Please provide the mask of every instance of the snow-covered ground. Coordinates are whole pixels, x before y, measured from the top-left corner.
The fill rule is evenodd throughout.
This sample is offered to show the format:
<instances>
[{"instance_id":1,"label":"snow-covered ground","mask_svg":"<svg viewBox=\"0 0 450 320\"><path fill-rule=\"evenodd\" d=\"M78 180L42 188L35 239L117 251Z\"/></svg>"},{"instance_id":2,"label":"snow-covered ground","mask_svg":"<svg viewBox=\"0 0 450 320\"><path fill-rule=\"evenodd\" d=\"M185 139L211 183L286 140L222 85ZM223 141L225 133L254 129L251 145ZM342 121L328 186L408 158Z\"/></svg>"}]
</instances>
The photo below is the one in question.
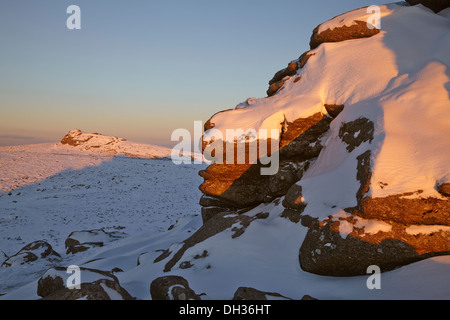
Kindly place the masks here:
<instances>
[{"instance_id":1,"label":"snow-covered ground","mask_svg":"<svg viewBox=\"0 0 450 320\"><path fill-rule=\"evenodd\" d=\"M197 215L200 220L200 207L198 203L201 194L197 187L202 180L196 173L207 165L174 165L170 159L133 158L119 155L112 156L92 151L80 151L73 147L59 144L39 144L0 148L0 250L8 256L15 254L25 245L36 240L46 240L61 256L65 254L64 242L69 234L74 231L100 229L124 233L124 237L141 233L154 235L166 230L178 220ZM24 265L19 271L0 268L0 293L4 293L4 289L35 278L26 276L28 272L40 272L39 266L35 271L31 266ZM162 148L156 147L157 155L171 156ZM141 153L151 147L147 145L139 145ZM156 153L147 153L148 158Z\"/></svg>"}]
</instances>

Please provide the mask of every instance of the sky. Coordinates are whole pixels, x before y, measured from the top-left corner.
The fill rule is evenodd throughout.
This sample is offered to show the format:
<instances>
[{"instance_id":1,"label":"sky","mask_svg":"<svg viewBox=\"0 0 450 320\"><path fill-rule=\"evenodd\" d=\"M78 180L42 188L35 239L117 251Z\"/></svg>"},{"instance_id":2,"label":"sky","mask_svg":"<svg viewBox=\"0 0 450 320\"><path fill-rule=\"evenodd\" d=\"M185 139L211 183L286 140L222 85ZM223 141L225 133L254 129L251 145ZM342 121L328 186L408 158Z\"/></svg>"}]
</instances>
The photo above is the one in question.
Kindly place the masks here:
<instances>
[{"instance_id":1,"label":"sky","mask_svg":"<svg viewBox=\"0 0 450 320\"><path fill-rule=\"evenodd\" d=\"M194 129L194 121L205 122L216 112L233 107L251 97L265 97L269 81L275 73L309 49L309 41L313 28L339 14L364 6L385 4L390 1L367 0L316 0L312 1L290 0L163 0L116 0L0 0L0 146L59 141L71 128L121 137L132 141L172 147L171 134L177 128ZM66 23L72 14L66 11L71 4L80 7L80 29L69 30Z\"/></svg>"}]
</instances>

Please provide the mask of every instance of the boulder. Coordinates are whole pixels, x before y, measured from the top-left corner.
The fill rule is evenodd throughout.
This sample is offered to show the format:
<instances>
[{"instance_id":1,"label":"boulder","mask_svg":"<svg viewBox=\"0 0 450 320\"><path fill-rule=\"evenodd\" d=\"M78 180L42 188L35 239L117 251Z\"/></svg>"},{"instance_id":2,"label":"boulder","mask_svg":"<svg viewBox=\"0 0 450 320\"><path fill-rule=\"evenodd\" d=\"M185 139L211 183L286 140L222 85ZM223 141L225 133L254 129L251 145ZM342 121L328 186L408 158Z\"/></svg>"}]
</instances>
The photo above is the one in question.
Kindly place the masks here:
<instances>
[{"instance_id":1,"label":"boulder","mask_svg":"<svg viewBox=\"0 0 450 320\"><path fill-rule=\"evenodd\" d=\"M367 268L371 265L377 265L384 272L403 266L407 264L438 255L446 255L450 253L450 227L440 225L430 226L413 226L387 221L371 219L364 219L355 214L348 213L329 217L322 221L311 225L301 246L299 254L300 265L304 271L327 276L354 276L367 274Z\"/></svg>"},{"instance_id":2,"label":"boulder","mask_svg":"<svg viewBox=\"0 0 450 320\"><path fill-rule=\"evenodd\" d=\"M436 13L440 12L440 11L450 7L450 0L406 0L409 4L414 5L421 4L429 8L435 12Z\"/></svg>"},{"instance_id":3,"label":"boulder","mask_svg":"<svg viewBox=\"0 0 450 320\"><path fill-rule=\"evenodd\" d=\"M302 186L295 184L293 184L289 189L284 198L282 203L285 208L290 209L296 211L303 212L306 206L305 200L302 195Z\"/></svg>"},{"instance_id":4,"label":"boulder","mask_svg":"<svg viewBox=\"0 0 450 320\"><path fill-rule=\"evenodd\" d=\"M437 191L442 195L448 197L450 197L450 183L441 183L437 185Z\"/></svg>"},{"instance_id":5,"label":"boulder","mask_svg":"<svg viewBox=\"0 0 450 320\"><path fill-rule=\"evenodd\" d=\"M45 260L49 262L60 261L61 257L57 252L53 250L52 246L45 241L39 240L28 244L25 246L15 254L9 257L2 263L1 267L8 268L17 265L21 265L30 263L41 259Z\"/></svg>"},{"instance_id":6,"label":"boulder","mask_svg":"<svg viewBox=\"0 0 450 320\"><path fill-rule=\"evenodd\" d=\"M324 106L328 113L331 117L336 118L343 110L345 106L344 105L330 104L324 104Z\"/></svg>"},{"instance_id":7,"label":"boulder","mask_svg":"<svg viewBox=\"0 0 450 320\"><path fill-rule=\"evenodd\" d=\"M60 267L48 269L38 281L37 294L45 300L74 300L78 299L99 300L129 300L133 299L127 291L121 287L119 282L116 276L109 272L99 270L80 267L80 288L71 288L66 284L72 273L68 268ZM69 285L75 285L73 282Z\"/></svg>"},{"instance_id":8,"label":"boulder","mask_svg":"<svg viewBox=\"0 0 450 320\"><path fill-rule=\"evenodd\" d=\"M195 291L190 288L187 280L179 276L172 275L170 276L166 276L160 277L152 281L150 287L150 292L152 300L201 300L200 295L196 294Z\"/></svg>"},{"instance_id":9,"label":"boulder","mask_svg":"<svg viewBox=\"0 0 450 320\"><path fill-rule=\"evenodd\" d=\"M128 292L115 282L107 279L102 279L89 283L82 283L79 289L74 289L64 288L49 295L41 299L44 300L136 300Z\"/></svg>"},{"instance_id":10,"label":"boulder","mask_svg":"<svg viewBox=\"0 0 450 320\"><path fill-rule=\"evenodd\" d=\"M103 247L107 243L118 239L124 234L117 232L107 232L103 229L94 229L92 230L74 231L66 238L65 242L66 254L73 254L85 251L91 248L98 247Z\"/></svg>"},{"instance_id":11,"label":"boulder","mask_svg":"<svg viewBox=\"0 0 450 320\"><path fill-rule=\"evenodd\" d=\"M294 299L288 298L278 293L272 292L265 292L249 287L239 287L235 293L233 299L234 300L274 300L272 299L281 300L292 300Z\"/></svg>"},{"instance_id":12,"label":"boulder","mask_svg":"<svg viewBox=\"0 0 450 320\"><path fill-rule=\"evenodd\" d=\"M366 21L354 21L354 24L350 26L337 27L333 29L328 29L319 33L320 25L315 28L311 37L310 42L310 49L316 49L320 44L330 42L339 42L347 40L366 38L379 34L380 30L376 28L369 28Z\"/></svg>"}]
</instances>

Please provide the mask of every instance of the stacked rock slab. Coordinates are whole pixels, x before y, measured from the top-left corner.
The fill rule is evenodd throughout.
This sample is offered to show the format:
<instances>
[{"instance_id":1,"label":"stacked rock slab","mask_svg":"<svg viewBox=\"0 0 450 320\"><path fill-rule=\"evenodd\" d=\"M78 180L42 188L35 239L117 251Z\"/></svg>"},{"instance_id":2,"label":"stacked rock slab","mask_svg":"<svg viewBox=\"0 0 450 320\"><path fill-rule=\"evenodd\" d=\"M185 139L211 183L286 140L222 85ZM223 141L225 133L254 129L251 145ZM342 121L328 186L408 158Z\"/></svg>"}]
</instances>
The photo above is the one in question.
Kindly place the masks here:
<instances>
[{"instance_id":1,"label":"stacked rock slab","mask_svg":"<svg viewBox=\"0 0 450 320\"><path fill-rule=\"evenodd\" d=\"M240 209L250 208L262 203L267 203L286 194L290 186L301 179L304 171L308 168L310 161L318 156L322 148L321 139L328 130L332 117L318 113L310 117L300 119L286 123L286 130L281 133L279 144L279 169L275 175L261 175L260 171L263 166L259 161L253 164L221 164L215 163L199 173L205 180L199 188L204 194L200 201L202 207L202 216L205 221L215 214L226 211L234 211Z\"/></svg>"}]
</instances>

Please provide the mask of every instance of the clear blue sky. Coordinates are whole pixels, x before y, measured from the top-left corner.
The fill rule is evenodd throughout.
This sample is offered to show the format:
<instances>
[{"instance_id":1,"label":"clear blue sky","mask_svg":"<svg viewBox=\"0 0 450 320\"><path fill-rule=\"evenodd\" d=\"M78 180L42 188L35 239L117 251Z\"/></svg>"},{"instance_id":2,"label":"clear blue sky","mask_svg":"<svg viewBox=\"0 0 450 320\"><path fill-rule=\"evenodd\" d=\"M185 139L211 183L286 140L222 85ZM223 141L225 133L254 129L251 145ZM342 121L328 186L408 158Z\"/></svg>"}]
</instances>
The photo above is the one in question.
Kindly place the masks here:
<instances>
[{"instance_id":1,"label":"clear blue sky","mask_svg":"<svg viewBox=\"0 0 450 320\"><path fill-rule=\"evenodd\" d=\"M169 145L171 132L177 128L192 129L194 120L206 121L215 112L232 107L250 97L264 97L268 82L274 73L308 49L311 32L319 24L341 13L368 5L384 4L390 1L364 0L316 0L312 1L288 0L159 0L70 0L0 0L0 145L8 145L57 141L71 129L78 128L84 131L115 135L139 142ZM81 8L81 30L66 29L67 7L73 4Z\"/></svg>"}]
</instances>

